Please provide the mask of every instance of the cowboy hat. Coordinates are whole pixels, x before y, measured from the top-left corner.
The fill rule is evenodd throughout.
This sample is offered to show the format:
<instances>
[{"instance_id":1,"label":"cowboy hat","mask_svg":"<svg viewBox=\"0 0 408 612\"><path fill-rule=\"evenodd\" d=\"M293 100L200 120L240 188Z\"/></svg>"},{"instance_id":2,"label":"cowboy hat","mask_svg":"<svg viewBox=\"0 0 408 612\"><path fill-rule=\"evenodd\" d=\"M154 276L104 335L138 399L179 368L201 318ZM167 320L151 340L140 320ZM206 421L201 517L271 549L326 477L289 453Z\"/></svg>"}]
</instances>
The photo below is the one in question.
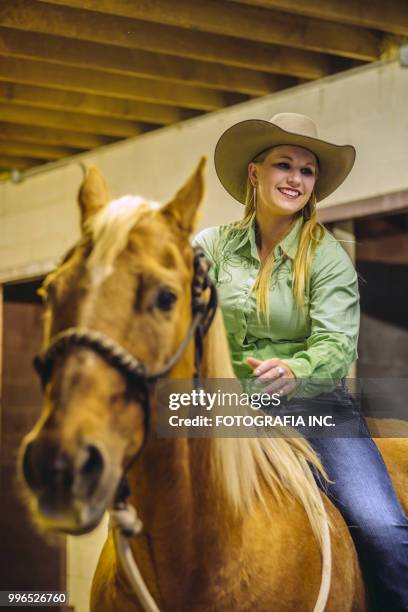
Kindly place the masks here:
<instances>
[{"instance_id":1,"label":"cowboy hat","mask_svg":"<svg viewBox=\"0 0 408 612\"><path fill-rule=\"evenodd\" d=\"M345 179L353 167L356 153L354 147L350 145L336 145L319 139L317 126L314 121L305 115L294 113L281 113L276 115L269 121L259 119L245 120L238 123L227 129L221 136L216 146L214 160L217 174L220 181L229 194L241 203L245 203L248 165L260 153L272 147L282 145L290 145L299 146L309 150L317 157L319 165L319 172L315 187L316 200L319 201L331 194Z\"/></svg>"}]
</instances>

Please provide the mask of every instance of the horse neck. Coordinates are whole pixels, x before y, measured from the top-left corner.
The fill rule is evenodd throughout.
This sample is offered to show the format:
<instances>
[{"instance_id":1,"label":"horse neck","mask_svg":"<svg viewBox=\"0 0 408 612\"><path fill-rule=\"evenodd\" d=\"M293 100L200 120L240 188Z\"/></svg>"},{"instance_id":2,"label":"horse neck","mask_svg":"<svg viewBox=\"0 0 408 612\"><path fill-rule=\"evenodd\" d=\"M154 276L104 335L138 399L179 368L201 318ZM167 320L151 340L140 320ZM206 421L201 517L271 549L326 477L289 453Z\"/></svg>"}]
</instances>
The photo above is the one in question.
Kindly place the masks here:
<instances>
[{"instance_id":1,"label":"horse neck","mask_svg":"<svg viewBox=\"0 0 408 612\"><path fill-rule=\"evenodd\" d=\"M155 437L154 409L153 412L152 434L140 458L128 475L132 493L132 499L150 537L156 572L162 594L166 593L165 601L175 601L179 606L183 597L191 597L191 590L199 577L201 585L211 563L225 553L230 532L237 527L227 511L228 505L223 489L215 480L212 467L212 439L190 439L186 438L166 439ZM210 365L212 348L218 324L210 329L205 342L202 367L204 376L215 375L214 368ZM178 368L178 377L181 371L192 373L192 350L185 353L186 363Z\"/></svg>"}]
</instances>

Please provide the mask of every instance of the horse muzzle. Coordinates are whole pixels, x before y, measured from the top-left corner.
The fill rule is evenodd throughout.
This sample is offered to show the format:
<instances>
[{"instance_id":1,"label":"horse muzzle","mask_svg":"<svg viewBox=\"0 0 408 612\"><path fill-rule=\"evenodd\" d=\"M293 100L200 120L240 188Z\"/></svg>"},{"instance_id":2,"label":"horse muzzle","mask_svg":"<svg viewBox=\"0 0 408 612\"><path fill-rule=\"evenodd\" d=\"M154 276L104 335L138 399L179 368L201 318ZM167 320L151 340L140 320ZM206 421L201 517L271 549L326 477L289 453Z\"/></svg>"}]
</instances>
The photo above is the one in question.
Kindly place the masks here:
<instances>
[{"instance_id":1,"label":"horse muzzle","mask_svg":"<svg viewBox=\"0 0 408 612\"><path fill-rule=\"evenodd\" d=\"M90 531L98 524L115 491L116 484L120 476L120 469L115 476L108 467L103 449L93 443L64 446L54 440L53 436L43 433L23 444L21 455L20 470L29 491L31 506L34 510L35 519L44 529L78 534Z\"/></svg>"}]
</instances>

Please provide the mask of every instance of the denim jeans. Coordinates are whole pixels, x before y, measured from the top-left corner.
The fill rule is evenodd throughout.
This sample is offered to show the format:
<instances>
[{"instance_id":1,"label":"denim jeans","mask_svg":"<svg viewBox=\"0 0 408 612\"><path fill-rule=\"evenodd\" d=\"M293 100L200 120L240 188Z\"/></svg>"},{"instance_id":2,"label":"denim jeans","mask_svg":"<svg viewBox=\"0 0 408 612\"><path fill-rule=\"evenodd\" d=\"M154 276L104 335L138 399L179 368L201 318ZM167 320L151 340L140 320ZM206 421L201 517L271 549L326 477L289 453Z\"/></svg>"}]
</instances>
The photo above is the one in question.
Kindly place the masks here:
<instances>
[{"instance_id":1,"label":"denim jeans","mask_svg":"<svg viewBox=\"0 0 408 612\"><path fill-rule=\"evenodd\" d=\"M320 457L329 477L334 483L321 485L342 514L349 528L357 550L364 577L370 593L374 610L381 612L393 612L408 611L408 522L397 498L383 460L374 442L370 437L351 438L330 438L308 439L311 445Z\"/></svg>"},{"instance_id":2,"label":"denim jeans","mask_svg":"<svg viewBox=\"0 0 408 612\"><path fill-rule=\"evenodd\" d=\"M334 415L338 426L325 434L314 435L310 428L301 430L320 458L329 478L333 483L322 482L317 474L316 480L342 514L349 528L357 551L373 609L377 612L395 612L408 611L408 521L397 498L383 459L369 433L364 418L360 415L359 406L342 383L334 392L322 394L307 403L295 399L283 402L279 409L273 409L274 413L284 412L298 414L325 412Z\"/></svg>"}]
</instances>

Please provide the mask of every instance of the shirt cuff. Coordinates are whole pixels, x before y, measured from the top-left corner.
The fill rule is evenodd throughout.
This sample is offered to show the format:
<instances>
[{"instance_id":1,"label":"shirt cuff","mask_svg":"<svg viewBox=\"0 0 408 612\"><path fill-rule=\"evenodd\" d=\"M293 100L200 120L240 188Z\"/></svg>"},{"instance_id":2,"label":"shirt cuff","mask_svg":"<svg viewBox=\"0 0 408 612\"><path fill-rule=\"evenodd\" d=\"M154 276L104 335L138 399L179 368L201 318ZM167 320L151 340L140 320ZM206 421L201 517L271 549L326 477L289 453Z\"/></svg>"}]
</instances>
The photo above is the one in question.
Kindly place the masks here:
<instances>
[{"instance_id":1,"label":"shirt cuff","mask_svg":"<svg viewBox=\"0 0 408 612\"><path fill-rule=\"evenodd\" d=\"M287 365L293 373L297 380L305 379L310 377L311 373L311 369L310 365L308 361L300 358L289 358L287 359L281 359L281 361Z\"/></svg>"}]
</instances>

